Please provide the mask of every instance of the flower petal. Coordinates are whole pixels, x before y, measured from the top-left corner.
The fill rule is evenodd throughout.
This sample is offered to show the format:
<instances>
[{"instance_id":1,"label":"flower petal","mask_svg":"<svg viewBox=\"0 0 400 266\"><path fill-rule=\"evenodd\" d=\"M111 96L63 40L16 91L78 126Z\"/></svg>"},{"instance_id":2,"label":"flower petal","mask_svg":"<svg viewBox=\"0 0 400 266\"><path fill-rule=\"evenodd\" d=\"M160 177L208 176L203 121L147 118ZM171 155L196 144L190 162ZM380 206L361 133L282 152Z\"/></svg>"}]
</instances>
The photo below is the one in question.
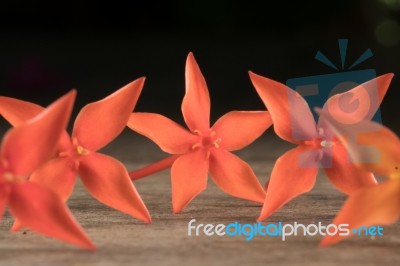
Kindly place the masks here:
<instances>
[{"instance_id":1,"label":"flower petal","mask_svg":"<svg viewBox=\"0 0 400 266\"><path fill-rule=\"evenodd\" d=\"M178 213L196 197L200 193L205 190L207 185L208 163L206 151L200 149L200 150L183 155L176 159L171 169L172 202L174 213Z\"/></svg>"},{"instance_id":2,"label":"flower petal","mask_svg":"<svg viewBox=\"0 0 400 266\"><path fill-rule=\"evenodd\" d=\"M23 228L23 224L17 219L15 219L13 224L11 228L10 227L10 232L17 232Z\"/></svg>"},{"instance_id":3,"label":"flower petal","mask_svg":"<svg viewBox=\"0 0 400 266\"><path fill-rule=\"evenodd\" d=\"M399 180L390 180L373 187L360 189L352 195L350 197L344 204L339 213L332 223L336 225L343 224L348 224L350 230L357 229L361 226L368 227L374 225L385 225L395 223L398 219L400 215L400 184ZM322 246L327 246L340 241L353 235L353 233L347 236L341 236L338 234L332 236L328 235L324 238L320 244Z\"/></svg>"},{"instance_id":4,"label":"flower petal","mask_svg":"<svg viewBox=\"0 0 400 266\"><path fill-rule=\"evenodd\" d=\"M261 203L265 200L265 191L250 166L245 162L235 155L223 149L212 149L210 157L210 172L213 180L219 188L228 194L240 198Z\"/></svg>"},{"instance_id":5,"label":"flower petal","mask_svg":"<svg viewBox=\"0 0 400 266\"><path fill-rule=\"evenodd\" d=\"M318 172L318 150L310 150L308 147L300 146L290 150L281 156L276 162L272 171L267 190L265 201L260 215L258 221L263 221L291 200L300 195L311 190L315 184L316 176Z\"/></svg>"},{"instance_id":6,"label":"flower petal","mask_svg":"<svg viewBox=\"0 0 400 266\"><path fill-rule=\"evenodd\" d=\"M84 185L93 197L105 204L115 209L128 214L136 218L149 223L151 219L148 211L136 189L130 179L127 171L122 163L111 157L94 152L80 159L79 174Z\"/></svg>"},{"instance_id":7,"label":"flower petal","mask_svg":"<svg viewBox=\"0 0 400 266\"><path fill-rule=\"evenodd\" d=\"M93 250L95 247L81 227L79 225L70 212L56 194L50 190L32 182L26 182L22 184L14 184L11 190L8 203L12 214L25 226L33 230L51 237L53 237L84 248Z\"/></svg>"},{"instance_id":8,"label":"flower petal","mask_svg":"<svg viewBox=\"0 0 400 266\"><path fill-rule=\"evenodd\" d=\"M329 113L325 111L318 110L321 117L325 122L335 133L339 137L346 147L353 162L363 169L377 174L395 178L400 176L400 140L391 130L375 122L364 120L350 126L340 122Z\"/></svg>"},{"instance_id":9,"label":"flower petal","mask_svg":"<svg viewBox=\"0 0 400 266\"><path fill-rule=\"evenodd\" d=\"M209 129L210 123L210 99L208 90L206 82L194 57L192 53L189 53L186 63L185 75L186 85L186 92L182 104L182 112L186 123L190 130L193 131L198 130L203 132Z\"/></svg>"},{"instance_id":10,"label":"flower petal","mask_svg":"<svg viewBox=\"0 0 400 266\"><path fill-rule=\"evenodd\" d=\"M88 104L79 113L75 122L72 136L77 138L80 144L87 149L95 151L105 146L115 138L123 131L141 92L145 78L139 78L105 98L99 101Z\"/></svg>"},{"instance_id":11,"label":"flower petal","mask_svg":"<svg viewBox=\"0 0 400 266\"><path fill-rule=\"evenodd\" d=\"M315 139L318 136L316 128L316 124L308 105L302 96L295 91L285 85L267 78L258 75L251 72L249 72L250 77L255 88L271 115L276 134L283 139L293 143L300 143L305 140Z\"/></svg>"},{"instance_id":12,"label":"flower petal","mask_svg":"<svg viewBox=\"0 0 400 266\"><path fill-rule=\"evenodd\" d=\"M33 118L45 109L45 108L30 102L20 100L8 97L0 96L0 113L14 128L24 123ZM64 150L71 146L70 144L70 138L67 132L65 130L60 137L59 148L60 149Z\"/></svg>"},{"instance_id":13,"label":"flower petal","mask_svg":"<svg viewBox=\"0 0 400 266\"><path fill-rule=\"evenodd\" d=\"M223 116L213 125L212 130L216 132L221 139L220 148L232 151L233 150L238 150L244 148L258 138L266 130L272 125L272 120L269 112L265 111L233 111L228 113Z\"/></svg>"},{"instance_id":14,"label":"flower petal","mask_svg":"<svg viewBox=\"0 0 400 266\"><path fill-rule=\"evenodd\" d=\"M352 124L357 123L362 120L371 120L378 109L386 93L393 77L392 72L378 77L368 81L346 92L334 95L328 99L323 108L323 111L331 114L337 120L344 124Z\"/></svg>"},{"instance_id":15,"label":"flower petal","mask_svg":"<svg viewBox=\"0 0 400 266\"><path fill-rule=\"evenodd\" d=\"M364 170L357 168L355 164L351 162L346 149L343 145L339 144L333 146L331 152L327 156L331 165L324 165L324 170L330 180L338 189L344 193L349 194L353 193L360 188L373 186L377 184L377 182L373 174Z\"/></svg>"},{"instance_id":16,"label":"flower petal","mask_svg":"<svg viewBox=\"0 0 400 266\"><path fill-rule=\"evenodd\" d=\"M39 114L44 108L38 105L25 101L20 100L13 98L8 97L0 96L0 114L14 127L16 127Z\"/></svg>"},{"instance_id":17,"label":"flower petal","mask_svg":"<svg viewBox=\"0 0 400 266\"><path fill-rule=\"evenodd\" d=\"M6 135L3 140L1 154L8 166L7 170L18 176L27 176L34 170L47 161L54 153L61 135L66 127L72 108L76 93L74 90L67 94L52 104L37 116L16 128L11 129Z\"/></svg>"},{"instance_id":18,"label":"flower petal","mask_svg":"<svg viewBox=\"0 0 400 266\"><path fill-rule=\"evenodd\" d=\"M57 152L63 152L71 150L74 147L70 136L66 130L64 130L60 137L59 143L58 144L58 148Z\"/></svg>"},{"instance_id":19,"label":"flower petal","mask_svg":"<svg viewBox=\"0 0 400 266\"><path fill-rule=\"evenodd\" d=\"M72 194L76 178L76 173L74 161L67 157L58 157L49 161L41 167L34 171L29 180L40 184L52 190L60 197L63 202L67 201L71 194Z\"/></svg>"},{"instance_id":20,"label":"flower petal","mask_svg":"<svg viewBox=\"0 0 400 266\"><path fill-rule=\"evenodd\" d=\"M143 135L150 139L154 142L164 151L171 154L183 154L191 151L193 144L199 140L199 137L191 133L173 121L161 115L152 113L135 113L137 112L131 114L130 118L127 124L127 126L138 133Z\"/></svg>"}]
</instances>

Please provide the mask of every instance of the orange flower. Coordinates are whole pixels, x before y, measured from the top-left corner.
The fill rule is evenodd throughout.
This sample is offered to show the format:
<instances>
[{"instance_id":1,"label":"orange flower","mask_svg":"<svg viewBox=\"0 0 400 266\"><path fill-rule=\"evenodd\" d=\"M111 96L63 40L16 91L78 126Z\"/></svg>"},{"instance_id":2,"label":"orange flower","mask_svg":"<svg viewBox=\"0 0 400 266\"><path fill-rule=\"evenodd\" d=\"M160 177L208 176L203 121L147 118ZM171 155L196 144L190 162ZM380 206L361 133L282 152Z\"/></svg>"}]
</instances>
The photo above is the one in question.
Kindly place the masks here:
<instances>
[{"instance_id":1,"label":"orange flower","mask_svg":"<svg viewBox=\"0 0 400 266\"><path fill-rule=\"evenodd\" d=\"M339 122L330 115L325 112L321 112L321 117L337 134L345 144L354 163L364 170L373 172L379 175L388 177L389 179L380 184L370 188L364 188L360 189L349 197L334 220L332 224L349 224L349 229L355 229L361 226L384 225L393 224L399 219L400 213L400 141L396 134L391 131L387 128L374 122L368 121L358 122L354 128ZM327 246L338 242L352 235L344 236L336 235L330 236L326 236L321 243L321 246Z\"/></svg>"},{"instance_id":2,"label":"orange flower","mask_svg":"<svg viewBox=\"0 0 400 266\"><path fill-rule=\"evenodd\" d=\"M250 144L264 132L271 124L271 119L269 113L264 111L255 112L239 111L229 112L218 120L214 125L210 128L210 100L206 82L198 66L192 53L188 54L186 65L186 92L182 105L182 111L184 119L190 131L187 130L171 120L158 114L150 113L132 113L127 126L152 140L164 151L173 155L167 159L131 173L132 179L137 179L143 176L171 167L172 203L174 213L178 213L193 199L206 188L208 171L217 186L227 193L233 196L257 202L264 202L265 193L253 171L249 165L228 151L238 150Z\"/></svg>"},{"instance_id":3,"label":"orange flower","mask_svg":"<svg viewBox=\"0 0 400 266\"><path fill-rule=\"evenodd\" d=\"M3 139L0 154L0 218L7 205L13 216L34 231L74 244L87 249L95 249L95 247L59 197L51 190L37 183L27 181L27 177L54 154L60 137L68 121L75 97L75 90L54 103L30 120L8 131Z\"/></svg>"},{"instance_id":4,"label":"orange flower","mask_svg":"<svg viewBox=\"0 0 400 266\"><path fill-rule=\"evenodd\" d=\"M346 150L332 131L321 120L316 123L310 109L303 97L293 90L283 84L255 74L250 72L250 77L256 90L266 106L270 113L274 124L274 129L277 135L285 140L298 145L281 156L276 162L267 185L267 192L263 208L258 221L264 220L291 200L296 197L311 190L314 186L320 163L330 180L339 190L349 195L361 187L370 187L377 183L372 173L359 169L349 161ZM358 101L359 107L354 113L349 113L341 119L364 118L371 119L375 113L387 90L394 74L386 74L360 85L349 91L331 97L324 106L324 110L334 112L343 109L343 103L353 103Z\"/></svg>"},{"instance_id":5,"label":"orange flower","mask_svg":"<svg viewBox=\"0 0 400 266\"><path fill-rule=\"evenodd\" d=\"M102 100L87 105L80 111L75 122L71 139L65 131L59 143L58 155L31 175L30 180L37 182L52 189L65 201L70 197L78 174L86 188L93 197L106 205L144 221L150 222L151 218L147 209L131 181L128 172L122 163L112 157L96 152L109 143L121 133L125 126L142 90L144 78L140 78L115 92ZM11 124L17 125L42 109L41 107L27 102L5 97L0 97L1 113ZM20 226L14 226L15 231Z\"/></svg>"}]
</instances>

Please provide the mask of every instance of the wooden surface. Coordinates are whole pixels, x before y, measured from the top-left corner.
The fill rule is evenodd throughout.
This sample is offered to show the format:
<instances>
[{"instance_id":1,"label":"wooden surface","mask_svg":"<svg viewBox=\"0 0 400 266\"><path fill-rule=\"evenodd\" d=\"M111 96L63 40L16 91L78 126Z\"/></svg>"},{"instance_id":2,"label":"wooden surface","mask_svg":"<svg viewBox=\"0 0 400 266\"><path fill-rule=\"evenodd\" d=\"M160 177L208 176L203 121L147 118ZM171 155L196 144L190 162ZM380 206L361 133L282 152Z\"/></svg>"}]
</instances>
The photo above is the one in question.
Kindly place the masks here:
<instances>
[{"instance_id":1,"label":"wooden surface","mask_svg":"<svg viewBox=\"0 0 400 266\"><path fill-rule=\"evenodd\" d=\"M0 226L0 265L69 265L73 266L96 265L258 265L400 265L400 225L384 226L384 237L372 239L365 237L353 238L333 247L323 249L318 247L320 237L290 237L285 243L275 237L256 237L251 241L247 241L242 237L205 237L187 237L187 224L194 217L198 223L226 224L236 221L243 223L253 223L261 210L259 205L231 197L220 191L209 179L208 189L192 202L181 214L175 215L171 214L171 204L169 170L135 182L137 188L151 213L153 222L148 225L100 204L91 198L79 182L68 205L98 247L96 252L85 251L52 239L49 239L28 231L12 234L7 231L12 223L10 216L6 213ZM295 200L271 217L267 222L275 222L292 223L296 221L306 224L320 222L329 224L345 198L332 187L326 177L321 173L313 191ZM113 155L125 163L129 169L137 168L165 156L154 144L130 132L125 133L103 152ZM238 153L244 159L250 163L264 184L276 158L291 147L270 134Z\"/></svg>"}]
</instances>

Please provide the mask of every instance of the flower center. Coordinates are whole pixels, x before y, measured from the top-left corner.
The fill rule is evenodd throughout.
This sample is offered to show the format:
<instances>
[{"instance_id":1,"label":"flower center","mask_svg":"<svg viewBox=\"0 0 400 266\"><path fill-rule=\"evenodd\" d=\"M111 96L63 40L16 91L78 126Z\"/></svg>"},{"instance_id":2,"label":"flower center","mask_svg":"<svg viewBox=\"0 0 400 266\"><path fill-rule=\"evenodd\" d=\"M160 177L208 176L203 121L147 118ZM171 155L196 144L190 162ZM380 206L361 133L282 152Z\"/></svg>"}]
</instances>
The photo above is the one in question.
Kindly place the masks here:
<instances>
[{"instance_id":1,"label":"flower center","mask_svg":"<svg viewBox=\"0 0 400 266\"><path fill-rule=\"evenodd\" d=\"M332 141L323 140L320 142L320 146L324 148L331 148L334 144L334 142Z\"/></svg>"},{"instance_id":2,"label":"flower center","mask_svg":"<svg viewBox=\"0 0 400 266\"><path fill-rule=\"evenodd\" d=\"M11 173L12 172L5 172L3 173L3 177L5 181L11 182L15 182L19 183L23 182L27 180L27 178L21 176L17 176Z\"/></svg>"},{"instance_id":3,"label":"flower center","mask_svg":"<svg viewBox=\"0 0 400 266\"><path fill-rule=\"evenodd\" d=\"M89 151L81 146L79 144L76 148L76 151L78 155L85 155L89 154Z\"/></svg>"},{"instance_id":4,"label":"flower center","mask_svg":"<svg viewBox=\"0 0 400 266\"><path fill-rule=\"evenodd\" d=\"M62 150L59 154L59 157L67 157L73 160L75 169L76 170L78 169L80 161L80 157L83 156L88 155L90 152L91 151L87 149L80 145L79 144L77 138L73 138L72 141L73 146L67 150L63 151Z\"/></svg>"},{"instance_id":5,"label":"flower center","mask_svg":"<svg viewBox=\"0 0 400 266\"><path fill-rule=\"evenodd\" d=\"M193 150L199 148L204 148L208 149L213 148L219 148L222 140L221 138L216 137L216 132L214 131L209 132L211 133L205 134L204 134L198 130L195 130L194 133L199 136L199 141L192 146L192 148Z\"/></svg>"},{"instance_id":6,"label":"flower center","mask_svg":"<svg viewBox=\"0 0 400 266\"><path fill-rule=\"evenodd\" d=\"M85 149L83 146L79 145L77 138L73 138L72 140L75 151L75 152L78 156L82 156L87 155L90 153L89 150Z\"/></svg>"},{"instance_id":7,"label":"flower center","mask_svg":"<svg viewBox=\"0 0 400 266\"><path fill-rule=\"evenodd\" d=\"M326 140L325 131L323 128L318 128L317 131L318 129L319 140L317 140L317 145L318 143L320 147L325 148L331 148L335 145L336 141L334 140Z\"/></svg>"},{"instance_id":8,"label":"flower center","mask_svg":"<svg viewBox=\"0 0 400 266\"><path fill-rule=\"evenodd\" d=\"M9 172L5 172L3 175L4 179L8 181L13 181L15 178L13 174Z\"/></svg>"}]
</instances>

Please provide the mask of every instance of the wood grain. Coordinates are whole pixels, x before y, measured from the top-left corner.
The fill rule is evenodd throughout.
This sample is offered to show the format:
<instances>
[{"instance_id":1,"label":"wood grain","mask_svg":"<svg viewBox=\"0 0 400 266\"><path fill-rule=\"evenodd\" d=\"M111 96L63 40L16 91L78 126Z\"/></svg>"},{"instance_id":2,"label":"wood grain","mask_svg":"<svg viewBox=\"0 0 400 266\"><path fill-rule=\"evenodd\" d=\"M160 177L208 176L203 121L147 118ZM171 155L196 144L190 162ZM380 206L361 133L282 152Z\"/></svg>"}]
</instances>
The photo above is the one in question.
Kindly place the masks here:
<instances>
[{"instance_id":1,"label":"wood grain","mask_svg":"<svg viewBox=\"0 0 400 266\"><path fill-rule=\"evenodd\" d=\"M384 227L384 236L373 239L366 237L353 238L329 248L318 248L320 237L301 236L290 237L284 242L276 237L257 237L247 242L243 237L187 236L187 223L195 217L198 223L226 224L236 221L243 223L253 223L261 210L259 205L231 197L220 191L209 179L209 188L192 202L181 214L175 215L171 214L171 205L169 171L163 172L134 182L152 214L153 223L147 225L98 203L91 198L79 182L69 203L71 210L99 248L96 252L87 252L61 242L43 237L27 230L12 234L7 231L13 221L7 212L0 225L0 265L72 265L77 266L92 265L267 265L399 265L400 259L400 224ZM331 221L346 197L333 188L322 172L313 191L296 199L271 217L268 222L292 223L296 221L306 224L321 222L326 225ZM130 132L125 132L103 152L113 155L122 161L132 170L165 156L154 144ZM270 133L238 154L251 165L264 184L276 158L291 147Z\"/></svg>"}]
</instances>

